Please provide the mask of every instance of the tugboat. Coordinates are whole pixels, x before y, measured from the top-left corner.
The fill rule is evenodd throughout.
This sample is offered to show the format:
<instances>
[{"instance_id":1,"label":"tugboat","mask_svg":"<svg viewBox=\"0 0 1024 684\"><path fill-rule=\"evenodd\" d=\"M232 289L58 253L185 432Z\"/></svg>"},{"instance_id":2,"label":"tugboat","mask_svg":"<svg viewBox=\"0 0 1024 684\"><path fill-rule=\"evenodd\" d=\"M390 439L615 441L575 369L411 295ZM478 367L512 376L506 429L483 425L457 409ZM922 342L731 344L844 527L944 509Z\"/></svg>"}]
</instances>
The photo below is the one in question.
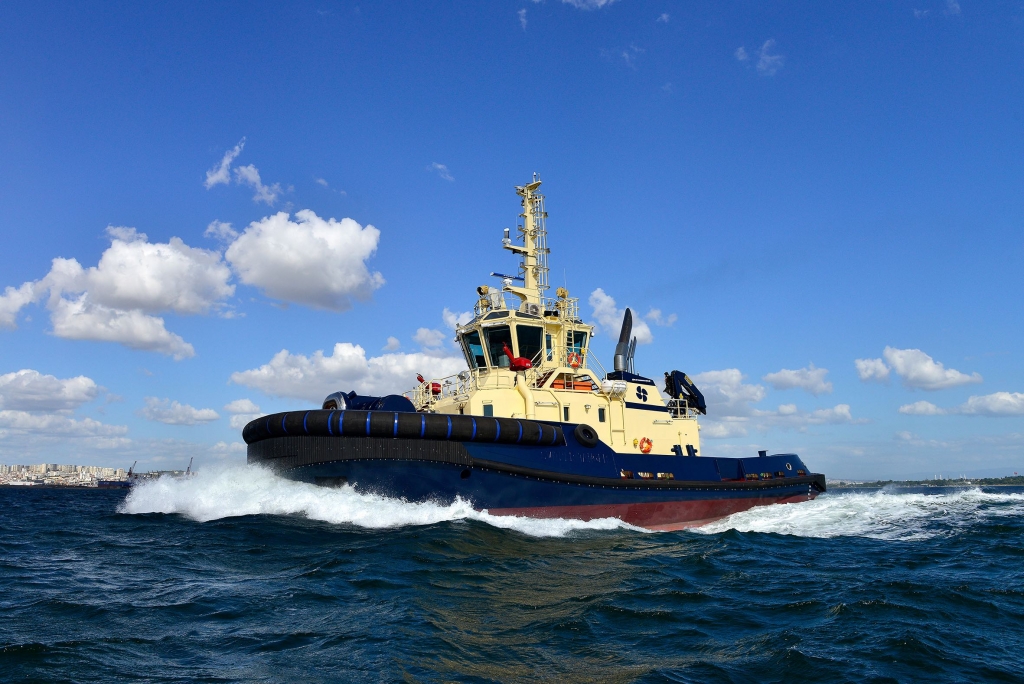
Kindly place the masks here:
<instances>
[{"instance_id":1,"label":"tugboat","mask_svg":"<svg viewBox=\"0 0 1024 684\"><path fill-rule=\"evenodd\" d=\"M561 286L549 298L546 217L540 181L535 175L532 182L515 188L523 207L515 241L506 227L501 246L521 259L517 276L494 273L501 286L479 285L473 319L455 331L468 368L454 376L435 379L417 377L418 385L406 393L376 397L339 392L327 396L320 410L281 412L252 420L243 430L249 463L269 466L287 478L327 486L349 485L358 490L413 501L451 502L458 497L491 514L587 520L614 517L644 528L669 531L702 524L760 505L808 501L825 491L825 475L810 472L797 454L766 454L743 458L712 457L702 453L697 415L707 415L705 398L686 374L676 370L664 373L664 389L634 370L636 338L632 336L632 313L626 309L610 373L606 372L589 348L595 329L580 318L578 300Z\"/></svg>"}]
</instances>

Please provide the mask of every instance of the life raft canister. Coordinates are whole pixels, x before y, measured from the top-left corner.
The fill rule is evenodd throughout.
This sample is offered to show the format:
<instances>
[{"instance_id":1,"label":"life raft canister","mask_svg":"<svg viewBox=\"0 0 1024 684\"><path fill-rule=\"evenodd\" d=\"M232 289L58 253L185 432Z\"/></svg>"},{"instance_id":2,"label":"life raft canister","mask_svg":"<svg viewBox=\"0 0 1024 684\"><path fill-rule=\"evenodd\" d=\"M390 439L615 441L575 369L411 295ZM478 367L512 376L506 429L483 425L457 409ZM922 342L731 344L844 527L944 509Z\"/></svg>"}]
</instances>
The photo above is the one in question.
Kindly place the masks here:
<instances>
[{"instance_id":1,"label":"life raft canister","mask_svg":"<svg viewBox=\"0 0 1024 684\"><path fill-rule=\"evenodd\" d=\"M652 450L653 444L652 440L646 437L639 440L639 448L642 453L647 454Z\"/></svg>"},{"instance_id":2,"label":"life raft canister","mask_svg":"<svg viewBox=\"0 0 1024 684\"><path fill-rule=\"evenodd\" d=\"M570 367L577 369L582 365L582 358L580 354L575 352L571 352L568 356L567 360Z\"/></svg>"}]
</instances>

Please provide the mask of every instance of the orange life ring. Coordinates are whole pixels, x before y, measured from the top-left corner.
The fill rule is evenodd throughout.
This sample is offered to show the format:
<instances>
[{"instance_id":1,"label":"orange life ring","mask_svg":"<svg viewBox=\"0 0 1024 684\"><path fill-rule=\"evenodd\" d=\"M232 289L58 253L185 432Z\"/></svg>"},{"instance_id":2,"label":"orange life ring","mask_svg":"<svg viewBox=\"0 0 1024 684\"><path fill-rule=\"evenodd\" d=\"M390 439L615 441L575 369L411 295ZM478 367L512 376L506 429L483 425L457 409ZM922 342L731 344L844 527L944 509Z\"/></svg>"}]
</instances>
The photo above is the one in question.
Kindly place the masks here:
<instances>
[{"instance_id":1,"label":"orange life ring","mask_svg":"<svg viewBox=\"0 0 1024 684\"><path fill-rule=\"evenodd\" d=\"M582 364L582 358L580 354L575 352L571 352L568 356L567 361L568 361L568 365L577 370Z\"/></svg>"},{"instance_id":2,"label":"orange life ring","mask_svg":"<svg viewBox=\"0 0 1024 684\"><path fill-rule=\"evenodd\" d=\"M650 453L653 446L652 440L644 436L639 442L639 447L642 453L646 454Z\"/></svg>"}]
</instances>

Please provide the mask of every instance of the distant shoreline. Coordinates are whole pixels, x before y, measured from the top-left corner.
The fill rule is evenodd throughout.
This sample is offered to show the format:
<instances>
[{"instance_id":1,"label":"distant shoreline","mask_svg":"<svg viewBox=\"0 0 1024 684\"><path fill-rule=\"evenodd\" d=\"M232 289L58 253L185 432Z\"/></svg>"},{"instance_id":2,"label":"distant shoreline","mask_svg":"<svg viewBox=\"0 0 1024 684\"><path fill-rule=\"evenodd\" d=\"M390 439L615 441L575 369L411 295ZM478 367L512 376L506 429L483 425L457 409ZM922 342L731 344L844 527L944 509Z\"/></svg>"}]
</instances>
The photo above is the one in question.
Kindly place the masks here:
<instances>
[{"instance_id":1,"label":"distant shoreline","mask_svg":"<svg viewBox=\"0 0 1024 684\"><path fill-rule=\"evenodd\" d=\"M900 486L933 487L955 487L974 486L997 487L1017 487L1024 486L1024 476L1010 476L1001 478L969 478L926 480L881 480L870 482L840 481L834 482L828 480L826 485L830 488L845 489L870 488L880 488L891 485Z\"/></svg>"}]
</instances>

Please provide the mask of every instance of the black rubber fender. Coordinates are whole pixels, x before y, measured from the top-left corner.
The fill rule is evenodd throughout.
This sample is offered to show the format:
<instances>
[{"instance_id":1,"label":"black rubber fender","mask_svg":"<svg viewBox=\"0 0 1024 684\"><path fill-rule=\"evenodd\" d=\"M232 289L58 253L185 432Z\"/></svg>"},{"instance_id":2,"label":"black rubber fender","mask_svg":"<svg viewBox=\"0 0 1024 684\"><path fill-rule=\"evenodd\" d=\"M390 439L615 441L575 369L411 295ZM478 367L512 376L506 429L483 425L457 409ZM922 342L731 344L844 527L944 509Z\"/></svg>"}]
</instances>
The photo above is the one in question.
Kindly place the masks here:
<instances>
[{"instance_id":1,"label":"black rubber fender","mask_svg":"<svg viewBox=\"0 0 1024 684\"><path fill-rule=\"evenodd\" d=\"M591 448L595 447L600 441L598 434L592 427L586 424L578 424L573 433L577 442L586 447Z\"/></svg>"}]
</instances>

